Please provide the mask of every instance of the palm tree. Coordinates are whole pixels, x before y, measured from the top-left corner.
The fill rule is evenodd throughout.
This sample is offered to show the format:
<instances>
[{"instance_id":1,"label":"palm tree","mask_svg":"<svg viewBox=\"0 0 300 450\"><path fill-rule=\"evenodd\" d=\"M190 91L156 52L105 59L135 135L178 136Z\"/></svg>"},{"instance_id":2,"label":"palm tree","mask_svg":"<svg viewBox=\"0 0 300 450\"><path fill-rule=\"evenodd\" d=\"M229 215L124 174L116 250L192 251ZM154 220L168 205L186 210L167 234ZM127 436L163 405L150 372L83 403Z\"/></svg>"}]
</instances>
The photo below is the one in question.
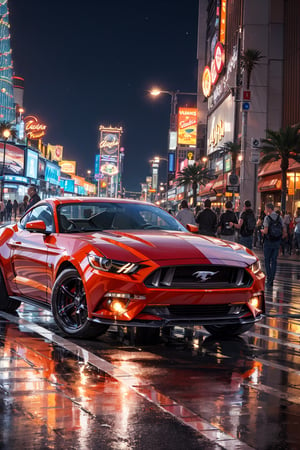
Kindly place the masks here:
<instances>
[{"instance_id":1,"label":"palm tree","mask_svg":"<svg viewBox=\"0 0 300 450\"><path fill-rule=\"evenodd\" d=\"M179 172L178 176L176 178L177 183L178 181L178 186L185 186L192 185L193 197L193 207L195 207L197 203L197 195L198 185L205 185L209 181L215 179L215 175L212 175L211 170L207 169L204 164L198 163L193 164L188 166Z\"/></svg>"},{"instance_id":2,"label":"palm tree","mask_svg":"<svg viewBox=\"0 0 300 450\"><path fill-rule=\"evenodd\" d=\"M0 122L0 141L3 140L4 136L3 135L4 130L8 130L10 131L10 135L11 139L17 138L16 137L16 131L12 124L9 122L4 121Z\"/></svg>"},{"instance_id":3,"label":"palm tree","mask_svg":"<svg viewBox=\"0 0 300 450\"><path fill-rule=\"evenodd\" d=\"M247 49L242 53L241 58L241 68L245 70L246 72L246 84L248 91L250 87L250 85L251 75L254 68L264 56L261 55L261 51L256 49Z\"/></svg>"},{"instance_id":4,"label":"palm tree","mask_svg":"<svg viewBox=\"0 0 300 450\"><path fill-rule=\"evenodd\" d=\"M231 141L227 141L223 146L224 149L231 153L232 165L232 174L236 175L236 168L238 155L240 154L241 149L241 145L233 142Z\"/></svg>"},{"instance_id":5,"label":"palm tree","mask_svg":"<svg viewBox=\"0 0 300 450\"><path fill-rule=\"evenodd\" d=\"M284 129L278 130L280 131L266 130L266 139L261 139L262 145L261 150L263 155L260 160L260 165L264 165L268 162L280 160L280 165L282 173L282 182L281 205L282 212L285 212L286 208L287 180L287 172L289 168L289 160L293 159L300 164L300 124L293 126L288 126Z\"/></svg>"}]
</instances>

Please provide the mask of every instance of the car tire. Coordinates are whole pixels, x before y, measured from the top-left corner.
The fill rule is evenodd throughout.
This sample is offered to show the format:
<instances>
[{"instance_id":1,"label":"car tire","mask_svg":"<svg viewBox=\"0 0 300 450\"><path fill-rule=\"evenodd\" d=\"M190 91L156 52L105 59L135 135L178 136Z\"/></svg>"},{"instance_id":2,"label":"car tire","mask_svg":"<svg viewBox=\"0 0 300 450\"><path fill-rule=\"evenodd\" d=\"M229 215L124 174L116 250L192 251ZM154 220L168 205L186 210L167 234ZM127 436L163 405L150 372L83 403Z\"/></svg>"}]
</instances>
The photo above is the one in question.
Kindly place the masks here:
<instances>
[{"instance_id":1,"label":"car tire","mask_svg":"<svg viewBox=\"0 0 300 450\"><path fill-rule=\"evenodd\" d=\"M228 336L237 336L249 330L253 325L251 322L250 324L246 324L226 325L208 325L203 327L211 334L217 336L227 337Z\"/></svg>"},{"instance_id":2,"label":"car tire","mask_svg":"<svg viewBox=\"0 0 300 450\"><path fill-rule=\"evenodd\" d=\"M9 298L4 280L4 279L2 274L0 270L0 310L4 311L8 313L13 313L17 310L21 303L20 301L12 299Z\"/></svg>"},{"instance_id":3,"label":"car tire","mask_svg":"<svg viewBox=\"0 0 300 450\"><path fill-rule=\"evenodd\" d=\"M105 333L110 325L98 324L88 320L88 310L86 300L86 296L82 280L76 269L67 269L59 274L54 284L52 292L52 312L56 323L61 330L67 335L76 338L82 338L86 339L90 338L94 338Z\"/></svg>"}]
</instances>

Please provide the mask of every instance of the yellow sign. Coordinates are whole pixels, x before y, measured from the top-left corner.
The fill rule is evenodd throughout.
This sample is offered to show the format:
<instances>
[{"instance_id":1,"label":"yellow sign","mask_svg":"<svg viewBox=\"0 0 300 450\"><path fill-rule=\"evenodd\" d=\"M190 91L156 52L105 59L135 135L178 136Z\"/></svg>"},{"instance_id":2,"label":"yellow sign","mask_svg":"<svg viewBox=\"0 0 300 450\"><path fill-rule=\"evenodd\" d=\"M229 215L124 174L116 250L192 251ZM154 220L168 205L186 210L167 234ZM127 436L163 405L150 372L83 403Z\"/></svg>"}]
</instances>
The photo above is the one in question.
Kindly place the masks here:
<instances>
[{"instance_id":1,"label":"yellow sign","mask_svg":"<svg viewBox=\"0 0 300 450\"><path fill-rule=\"evenodd\" d=\"M49 158L53 161L60 161L62 160L63 152L63 146L59 145L54 145L48 144L47 146L47 150L48 158Z\"/></svg>"},{"instance_id":2,"label":"yellow sign","mask_svg":"<svg viewBox=\"0 0 300 450\"><path fill-rule=\"evenodd\" d=\"M76 161L71 161L63 160L59 162L60 168L61 166L61 171L65 173L71 174L75 174L76 172Z\"/></svg>"},{"instance_id":3,"label":"yellow sign","mask_svg":"<svg viewBox=\"0 0 300 450\"><path fill-rule=\"evenodd\" d=\"M209 97L211 93L212 85L212 80L211 71L209 67L207 65L204 69L204 71L202 77L202 90L205 97Z\"/></svg>"},{"instance_id":4,"label":"yellow sign","mask_svg":"<svg viewBox=\"0 0 300 450\"><path fill-rule=\"evenodd\" d=\"M178 113L178 145L196 145L197 137L197 108L179 108Z\"/></svg>"}]
</instances>

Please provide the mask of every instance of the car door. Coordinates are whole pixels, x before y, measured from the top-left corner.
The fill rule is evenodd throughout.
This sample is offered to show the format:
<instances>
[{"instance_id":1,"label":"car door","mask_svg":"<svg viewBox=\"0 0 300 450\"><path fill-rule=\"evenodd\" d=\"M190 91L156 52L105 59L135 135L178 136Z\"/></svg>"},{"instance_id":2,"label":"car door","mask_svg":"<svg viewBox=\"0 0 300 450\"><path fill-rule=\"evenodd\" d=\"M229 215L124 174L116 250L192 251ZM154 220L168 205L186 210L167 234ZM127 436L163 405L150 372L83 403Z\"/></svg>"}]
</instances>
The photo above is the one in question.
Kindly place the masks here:
<instances>
[{"instance_id":1,"label":"car door","mask_svg":"<svg viewBox=\"0 0 300 450\"><path fill-rule=\"evenodd\" d=\"M17 289L20 295L33 299L45 302L50 298L51 286L51 269L48 265L47 260L49 235L39 232L29 232L25 227L28 222L35 220L43 220L46 225L46 232L52 232L55 230L54 226L53 213L52 208L47 203L36 207L23 217L20 223L18 232L14 235L9 244L11 248L11 261L15 277L15 281Z\"/></svg>"}]
</instances>

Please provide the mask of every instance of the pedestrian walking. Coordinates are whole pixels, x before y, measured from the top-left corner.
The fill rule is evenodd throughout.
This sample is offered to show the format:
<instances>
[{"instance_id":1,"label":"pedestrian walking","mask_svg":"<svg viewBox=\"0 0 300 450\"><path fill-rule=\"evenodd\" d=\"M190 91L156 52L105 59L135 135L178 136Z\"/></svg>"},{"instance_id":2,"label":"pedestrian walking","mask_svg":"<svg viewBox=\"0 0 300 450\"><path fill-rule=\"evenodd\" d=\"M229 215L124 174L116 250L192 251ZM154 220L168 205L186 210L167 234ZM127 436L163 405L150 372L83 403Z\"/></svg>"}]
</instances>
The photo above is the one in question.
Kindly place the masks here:
<instances>
[{"instance_id":1,"label":"pedestrian walking","mask_svg":"<svg viewBox=\"0 0 300 450\"><path fill-rule=\"evenodd\" d=\"M2 199L0 202L0 220L2 223L4 219L5 209L5 205Z\"/></svg>"},{"instance_id":2,"label":"pedestrian walking","mask_svg":"<svg viewBox=\"0 0 300 450\"><path fill-rule=\"evenodd\" d=\"M251 203L248 199L244 203L244 209L239 219L238 224L230 223L234 228L240 230L239 243L250 249L254 248L253 247L253 235L255 230L256 224L256 218L253 211L251 207Z\"/></svg>"},{"instance_id":3,"label":"pedestrian walking","mask_svg":"<svg viewBox=\"0 0 300 450\"><path fill-rule=\"evenodd\" d=\"M207 198L204 203L204 209L199 211L195 219L195 220L199 227L199 234L205 235L208 236L216 236L217 224L217 217L215 212L211 210L211 201Z\"/></svg>"},{"instance_id":4,"label":"pedestrian walking","mask_svg":"<svg viewBox=\"0 0 300 450\"><path fill-rule=\"evenodd\" d=\"M294 227L295 245L296 251L295 249L296 254L299 254L300 252L300 209L298 208L296 212L296 215L294 219L295 229Z\"/></svg>"},{"instance_id":5,"label":"pedestrian walking","mask_svg":"<svg viewBox=\"0 0 300 450\"><path fill-rule=\"evenodd\" d=\"M238 224L237 218L235 214L232 209L233 206L231 201L226 201L225 206L226 211L220 215L220 217L217 229L218 234L220 234L221 239L234 242L235 240L235 231L234 224Z\"/></svg>"},{"instance_id":6,"label":"pedestrian walking","mask_svg":"<svg viewBox=\"0 0 300 450\"><path fill-rule=\"evenodd\" d=\"M22 216L25 211L26 211L28 204L29 197L26 194L23 198L23 200L19 205L19 214Z\"/></svg>"},{"instance_id":7,"label":"pedestrian walking","mask_svg":"<svg viewBox=\"0 0 300 450\"><path fill-rule=\"evenodd\" d=\"M180 211L176 214L176 218L180 223L186 227L188 223L189 224L196 225L195 218L193 212L189 209L188 204L186 200L182 200L181 204L180 205Z\"/></svg>"},{"instance_id":8,"label":"pedestrian walking","mask_svg":"<svg viewBox=\"0 0 300 450\"><path fill-rule=\"evenodd\" d=\"M274 211L274 205L271 203L266 203L265 210L266 216L263 223L264 244L263 246L265 267L267 278L266 286L270 287L273 286L277 265L277 259L280 247L281 239L287 237L286 229L284 224L283 219L280 215Z\"/></svg>"},{"instance_id":9,"label":"pedestrian walking","mask_svg":"<svg viewBox=\"0 0 300 450\"><path fill-rule=\"evenodd\" d=\"M37 190L35 186L29 186L28 190L27 192L30 198L27 206L26 210L30 208L39 201L41 200L39 194L38 196Z\"/></svg>"},{"instance_id":10,"label":"pedestrian walking","mask_svg":"<svg viewBox=\"0 0 300 450\"><path fill-rule=\"evenodd\" d=\"M289 212L288 212L284 215L283 220L284 224L286 228L287 234L287 238L285 242L284 240L283 253L284 254L286 249L290 256L292 252L293 236L293 221L292 214Z\"/></svg>"},{"instance_id":11,"label":"pedestrian walking","mask_svg":"<svg viewBox=\"0 0 300 450\"><path fill-rule=\"evenodd\" d=\"M5 209L5 216L7 221L11 221L12 213L13 206L11 201L10 198L7 202Z\"/></svg>"},{"instance_id":12,"label":"pedestrian walking","mask_svg":"<svg viewBox=\"0 0 300 450\"><path fill-rule=\"evenodd\" d=\"M19 206L17 201L15 198L13 204L12 208L13 206L13 211L14 219L16 222L17 218L18 206Z\"/></svg>"}]
</instances>

